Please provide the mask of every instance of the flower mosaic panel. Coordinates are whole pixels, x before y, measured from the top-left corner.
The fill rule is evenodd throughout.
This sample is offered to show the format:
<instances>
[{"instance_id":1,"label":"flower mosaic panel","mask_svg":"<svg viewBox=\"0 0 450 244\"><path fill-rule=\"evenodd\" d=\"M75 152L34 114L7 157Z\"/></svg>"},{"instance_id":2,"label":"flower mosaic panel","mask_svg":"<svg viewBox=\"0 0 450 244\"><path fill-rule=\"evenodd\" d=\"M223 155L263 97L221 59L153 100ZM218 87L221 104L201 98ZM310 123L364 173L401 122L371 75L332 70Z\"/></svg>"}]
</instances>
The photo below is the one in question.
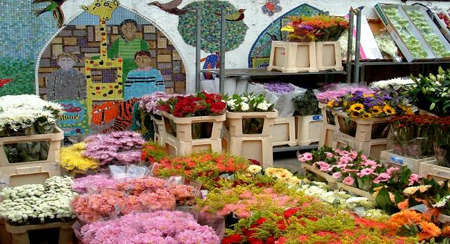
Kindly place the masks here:
<instances>
[{"instance_id":1,"label":"flower mosaic panel","mask_svg":"<svg viewBox=\"0 0 450 244\"><path fill-rule=\"evenodd\" d=\"M267 27L258 37L252 47L248 57L248 64L249 68L258 68L267 67L269 63L271 49L271 45L272 41L279 40L285 40L286 36L282 33L280 29L289 22L289 17L292 16L302 16L300 15L312 16L320 14L327 14L325 12L307 4L303 4L288 12L282 16L278 18Z\"/></svg>"}]
</instances>

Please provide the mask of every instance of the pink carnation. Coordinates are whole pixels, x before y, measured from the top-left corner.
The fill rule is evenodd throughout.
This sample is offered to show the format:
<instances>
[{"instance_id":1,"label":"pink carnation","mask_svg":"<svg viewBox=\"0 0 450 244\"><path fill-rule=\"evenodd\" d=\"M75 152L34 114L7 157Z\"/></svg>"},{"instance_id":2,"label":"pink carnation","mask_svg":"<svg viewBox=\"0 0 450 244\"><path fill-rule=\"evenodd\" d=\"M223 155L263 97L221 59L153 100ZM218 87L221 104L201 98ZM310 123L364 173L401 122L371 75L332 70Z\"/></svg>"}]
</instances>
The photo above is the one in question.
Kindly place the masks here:
<instances>
[{"instance_id":1,"label":"pink carnation","mask_svg":"<svg viewBox=\"0 0 450 244\"><path fill-rule=\"evenodd\" d=\"M392 177L387 173L380 173L377 178L376 178L372 181L377 184L381 182L386 182Z\"/></svg>"},{"instance_id":2,"label":"pink carnation","mask_svg":"<svg viewBox=\"0 0 450 244\"><path fill-rule=\"evenodd\" d=\"M349 176L347 176L343 181L344 184L351 186L354 184L354 180L355 181L353 177Z\"/></svg>"},{"instance_id":3,"label":"pink carnation","mask_svg":"<svg viewBox=\"0 0 450 244\"><path fill-rule=\"evenodd\" d=\"M362 177L370 175L374 173L374 169L370 168L366 168L362 170L361 171L361 172L357 174L359 176L357 177Z\"/></svg>"},{"instance_id":4,"label":"pink carnation","mask_svg":"<svg viewBox=\"0 0 450 244\"><path fill-rule=\"evenodd\" d=\"M336 172L332 174L332 177L338 179L342 177L342 173L340 172Z\"/></svg>"},{"instance_id":5,"label":"pink carnation","mask_svg":"<svg viewBox=\"0 0 450 244\"><path fill-rule=\"evenodd\" d=\"M315 163L320 167L320 170L324 172L326 171L329 171L330 169L330 165L325 162L321 161Z\"/></svg>"}]
</instances>

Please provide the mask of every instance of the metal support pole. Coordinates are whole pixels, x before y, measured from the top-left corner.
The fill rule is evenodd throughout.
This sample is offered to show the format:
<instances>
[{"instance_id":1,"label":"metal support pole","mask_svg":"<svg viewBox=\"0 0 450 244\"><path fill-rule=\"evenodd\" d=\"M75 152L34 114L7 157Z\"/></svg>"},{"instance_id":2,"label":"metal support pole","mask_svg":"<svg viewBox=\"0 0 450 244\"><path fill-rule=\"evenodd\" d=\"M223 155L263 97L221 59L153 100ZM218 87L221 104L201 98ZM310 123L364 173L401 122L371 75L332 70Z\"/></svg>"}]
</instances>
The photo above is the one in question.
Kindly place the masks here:
<instances>
[{"instance_id":1,"label":"metal support pole","mask_svg":"<svg viewBox=\"0 0 450 244\"><path fill-rule=\"evenodd\" d=\"M200 90L201 69L201 21L201 7L198 7L197 10L196 29L196 69L195 92L199 92Z\"/></svg>"},{"instance_id":2,"label":"metal support pole","mask_svg":"<svg viewBox=\"0 0 450 244\"><path fill-rule=\"evenodd\" d=\"M359 83L360 77L360 52L361 42L360 44L361 38L361 30L362 14L362 10L358 8L357 17L356 36L355 55L355 64L354 83Z\"/></svg>"},{"instance_id":3,"label":"metal support pole","mask_svg":"<svg viewBox=\"0 0 450 244\"><path fill-rule=\"evenodd\" d=\"M351 83L352 75L352 62L353 54L352 56L353 44L353 31L354 15L354 11L352 7L349 12L349 27L348 36L347 55L347 83Z\"/></svg>"},{"instance_id":4,"label":"metal support pole","mask_svg":"<svg viewBox=\"0 0 450 244\"><path fill-rule=\"evenodd\" d=\"M219 79L220 93L224 94L225 80L225 68L226 38L226 8L222 5L221 12L221 28L220 49L220 77Z\"/></svg>"}]
</instances>

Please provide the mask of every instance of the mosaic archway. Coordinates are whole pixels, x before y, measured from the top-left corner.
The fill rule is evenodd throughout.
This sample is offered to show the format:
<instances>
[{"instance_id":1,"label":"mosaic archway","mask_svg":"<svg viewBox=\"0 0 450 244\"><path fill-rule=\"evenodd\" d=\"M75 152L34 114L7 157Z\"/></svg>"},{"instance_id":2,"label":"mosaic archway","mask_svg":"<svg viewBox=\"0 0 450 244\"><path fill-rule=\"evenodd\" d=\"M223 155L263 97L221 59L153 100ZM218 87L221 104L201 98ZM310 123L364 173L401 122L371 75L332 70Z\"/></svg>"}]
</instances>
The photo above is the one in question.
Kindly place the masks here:
<instances>
[{"instance_id":1,"label":"mosaic archway","mask_svg":"<svg viewBox=\"0 0 450 244\"><path fill-rule=\"evenodd\" d=\"M327 13L312 6L307 4L303 4L286 13L274 21L266 28L262 32L258 37L252 47L249 54L248 59L248 68L260 68L269 66L271 46L271 42L275 40L281 40L285 39L280 29L290 21L288 17L295 16L299 16L303 15L308 16L312 16L320 14L327 14Z\"/></svg>"},{"instance_id":2,"label":"mosaic archway","mask_svg":"<svg viewBox=\"0 0 450 244\"><path fill-rule=\"evenodd\" d=\"M154 73L145 73L145 76L133 77L135 84L148 76L160 77L168 93L186 93L186 71L179 53L167 37L151 23L139 15L116 5L116 0L96 0L92 5L83 7L85 11L73 20L53 38L43 52L39 60L37 73L39 82L39 92L42 97L49 100L56 100L63 103L68 113L63 119L66 135L84 134L91 130L92 133L122 130L128 128L132 119L132 108L139 101L135 97L125 95L130 92L128 85L130 78L128 74L138 74L143 69L138 67L135 54L142 51L149 52L151 57L149 63L148 70L155 70ZM134 36L130 36L126 33L129 28L135 29ZM99 10L94 4L109 7ZM76 114L84 111L87 114Z\"/></svg>"}]
</instances>

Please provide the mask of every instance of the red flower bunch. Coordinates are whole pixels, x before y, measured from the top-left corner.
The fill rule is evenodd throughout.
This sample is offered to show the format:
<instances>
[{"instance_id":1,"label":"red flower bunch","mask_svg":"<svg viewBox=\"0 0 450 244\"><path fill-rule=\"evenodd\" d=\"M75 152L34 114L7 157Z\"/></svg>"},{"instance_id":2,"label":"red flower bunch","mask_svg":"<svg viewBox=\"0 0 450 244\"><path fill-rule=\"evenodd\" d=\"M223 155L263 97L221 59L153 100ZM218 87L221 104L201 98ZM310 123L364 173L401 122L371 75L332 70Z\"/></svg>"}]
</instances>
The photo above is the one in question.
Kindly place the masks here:
<instances>
[{"instance_id":1,"label":"red flower bunch","mask_svg":"<svg viewBox=\"0 0 450 244\"><path fill-rule=\"evenodd\" d=\"M226 108L226 104L223 100L221 95L219 94L203 92L200 92L195 95L181 96L172 97L166 101L160 101L158 108L162 111L172 114L177 117L205 116L214 115L220 115L225 113Z\"/></svg>"}]
</instances>

